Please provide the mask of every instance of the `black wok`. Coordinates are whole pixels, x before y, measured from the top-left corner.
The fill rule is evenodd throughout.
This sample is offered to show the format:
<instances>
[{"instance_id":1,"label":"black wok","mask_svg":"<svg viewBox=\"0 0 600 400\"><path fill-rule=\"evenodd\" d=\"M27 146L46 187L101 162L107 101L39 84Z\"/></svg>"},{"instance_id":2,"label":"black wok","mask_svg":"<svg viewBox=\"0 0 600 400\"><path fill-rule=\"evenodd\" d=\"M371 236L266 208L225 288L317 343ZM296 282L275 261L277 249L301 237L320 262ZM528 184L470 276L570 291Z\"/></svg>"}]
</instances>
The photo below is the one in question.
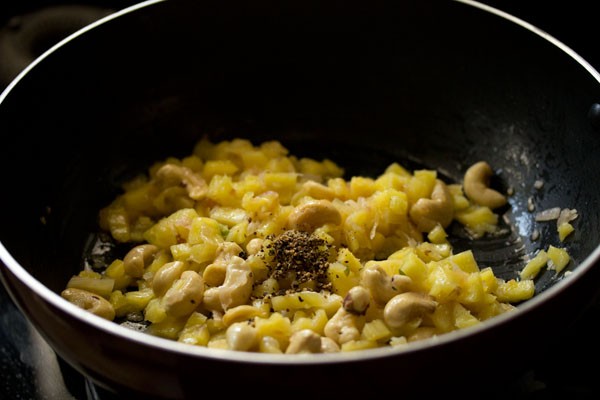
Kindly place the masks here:
<instances>
[{"instance_id":1,"label":"black wok","mask_svg":"<svg viewBox=\"0 0 600 400\"><path fill-rule=\"evenodd\" d=\"M83 29L40 58L11 83L0 98L2 206L0 210L1 278L13 300L62 359L103 387L123 395L190 398L213 386L225 394L266 395L310 394L356 396L393 391L399 394L456 393L492 386L523 370L580 316L598 290L600 229L599 194L595 181L599 174L600 75L576 54L555 40L472 2L448 1L365 2L290 1L283 3L263 0L250 3L239 1L201 2L163 1L141 3ZM70 276L81 269L85 251L97 229L97 212L119 193L119 184L166 156L185 156L203 133L216 140L244 136L256 142L276 138L296 154L336 160L351 174L375 175L394 160L410 168L425 167L439 170L445 179L459 182L467 167L482 158L495 167L498 188L515 190L504 216L511 231L502 239L471 241L456 232L456 247L473 247L479 263L492 266L499 277L515 278L529 256L551 244L567 248L572 258L565 275L544 271L536 282L536 297L518 306L519 310L468 329L410 345L405 349L382 349L306 358L232 352L222 353L172 342L123 328L82 311L58 296ZM529 203L538 211L557 206L579 210L574 232L561 244L553 224L536 222ZM530 238L536 228L541 233L537 241Z\"/></svg>"}]
</instances>

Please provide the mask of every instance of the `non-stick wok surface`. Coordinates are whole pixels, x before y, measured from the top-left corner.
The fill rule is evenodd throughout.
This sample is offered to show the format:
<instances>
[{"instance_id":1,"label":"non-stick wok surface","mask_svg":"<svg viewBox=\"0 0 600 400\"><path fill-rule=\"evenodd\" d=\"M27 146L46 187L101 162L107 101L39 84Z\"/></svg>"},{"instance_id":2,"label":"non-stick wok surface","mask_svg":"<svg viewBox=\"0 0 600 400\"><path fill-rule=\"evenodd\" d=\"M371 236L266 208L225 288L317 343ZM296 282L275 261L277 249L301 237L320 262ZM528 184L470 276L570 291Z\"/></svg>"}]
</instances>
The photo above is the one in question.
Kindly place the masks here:
<instances>
[{"instance_id":1,"label":"non-stick wok surface","mask_svg":"<svg viewBox=\"0 0 600 400\"><path fill-rule=\"evenodd\" d=\"M340 6L321 2L272 2L196 4L168 1L116 18L69 41L31 69L5 97L0 107L3 136L0 165L4 187L0 241L13 257L37 279L58 293L71 275L81 269L83 252L97 229L97 212L118 193L120 183L148 167L155 159L186 155L203 133L219 140L241 136L257 141L278 138L294 153L317 158L328 157L344 166L349 174L376 175L393 160L412 168L423 167L437 169L445 180L458 182L469 165L483 159L495 167L498 189L515 189L505 213L508 231L501 239L472 242L456 230L456 246L474 247L481 264L490 264L501 277L514 278L528 256L551 244L560 245L553 225L538 223L528 205L532 201L537 211L552 207L576 208L579 213L575 231L565 243L573 260L570 270L586 260L598 246L600 217L597 208L600 193L592 183L598 175L600 138L587 114L600 97L597 78L559 48L528 31L497 16L458 2L404 2L398 11L389 10L387 2ZM536 288L541 294L557 282L552 272L541 275ZM537 241L530 238L535 228L542 234ZM541 191L534 186L539 179L545 182Z\"/></svg>"}]
</instances>

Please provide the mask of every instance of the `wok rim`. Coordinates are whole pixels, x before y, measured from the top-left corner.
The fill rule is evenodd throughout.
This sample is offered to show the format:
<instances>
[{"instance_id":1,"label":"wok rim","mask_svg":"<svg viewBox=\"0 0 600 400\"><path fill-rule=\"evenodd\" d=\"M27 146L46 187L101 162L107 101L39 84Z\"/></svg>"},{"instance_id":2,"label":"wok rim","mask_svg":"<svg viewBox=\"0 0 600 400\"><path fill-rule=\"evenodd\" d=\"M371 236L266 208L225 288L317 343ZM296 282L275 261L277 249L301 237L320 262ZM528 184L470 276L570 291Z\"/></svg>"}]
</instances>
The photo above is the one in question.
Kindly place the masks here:
<instances>
[{"instance_id":1,"label":"wok rim","mask_svg":"<svg viewBox=\"0 0 600 400\"><path fill-rule=\"evenodd\" d=\"M325 364L361 361L400 356L454 343L490 330L516 319L524 317L562 293L578 281L597 264L600 257L600 244L572 271L550 287L518 306L516 310L499 315L474 326L453 331L431 338L410 343L406 346L394 347L386 347L349 352L315 354L306 356L236 351L194 346L136 331L119 325L92 314L70 303L46 286L32 275L14 259L0 240L0 266L7 269L18 281L46 302L65 313L69 316L102 332L136 344L141 347L147 347L187 357L202 358L251 364L296 365ZM85 33L112 20L150 6L169 1L167 0L146 0L110 14L78 30L57 43L41 54L17 75L6 87L0 95L0 107L8 95L27 74L53 52ZM600 84L600 73L574 50L547 32L513 15L491 6L472 0L449 0L467 5L498 16L512 23L519 25L554 45L582 66L596 81ZM15 300L2 272L0 277L10 296L21 311L21 305ZM44 328L36 326L42 334ZM22 313L29 319L27 313Z\"/></svg>"}]
</instances>

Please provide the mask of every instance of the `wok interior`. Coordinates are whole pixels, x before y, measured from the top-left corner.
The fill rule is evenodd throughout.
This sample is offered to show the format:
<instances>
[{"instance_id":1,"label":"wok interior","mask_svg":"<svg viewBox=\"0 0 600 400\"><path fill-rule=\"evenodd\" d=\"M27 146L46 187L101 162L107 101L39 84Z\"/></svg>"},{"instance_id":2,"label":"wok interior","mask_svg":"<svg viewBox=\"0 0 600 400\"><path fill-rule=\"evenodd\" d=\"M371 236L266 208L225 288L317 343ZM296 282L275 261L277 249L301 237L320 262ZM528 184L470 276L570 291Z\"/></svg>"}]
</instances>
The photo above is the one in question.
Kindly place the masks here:
<instances>
[{"instance_id":1,"label":"wok interior","mask_svg":"<svg viewBox=\"0 0 600 400\"><path fill-rule=\"evenodd\" d=\"M597 207L600 193L592 183L600 170L600 161L589 149L598 149L600 138L587 119L588 108L598 99L598 83L566 54L523 28L469 6L452 2L404 2L399 11L386 10L383 3L369 3L369 9L347 4L342 13L331 5L293 1L273 8L269 1L258 1L252 11L235 2L207 5L167 2L113 20L74 39L51 54L25 76L8 95L0 108L4 144L0 161L5 190L0 241L26 269L55 292L62 290L71 274L81 270L83 253L91 234L97 231L97 212L120 192L119 184L167 156L183 157L191 153L194 143L205 134L215 141L243 137L255 142L278 139L295 155L331 159L345 168L348 176L359 174L375 176L394 160L409 168L435 168L448 181L459 182L467 167L479 160L487 160L497 173L496 188L515 191L505 212L513 233L493 241L468 242L457 229L456 247L474 247L480 264L493 266L500 277L515 277L525 257L550 244L567 247L576 267L597 247L600 221ZM578 209L576 230L563 245L558 241L555 223L536 223L526 204L531 197L538 211L555 206ZM542 291L556 282L551 273L541 276L537 289ZM529 238L534 228L540 229L541 239L533 241ZM542 190L534 189L535 180L545 181Z\"/></svg>"}]
</instances>

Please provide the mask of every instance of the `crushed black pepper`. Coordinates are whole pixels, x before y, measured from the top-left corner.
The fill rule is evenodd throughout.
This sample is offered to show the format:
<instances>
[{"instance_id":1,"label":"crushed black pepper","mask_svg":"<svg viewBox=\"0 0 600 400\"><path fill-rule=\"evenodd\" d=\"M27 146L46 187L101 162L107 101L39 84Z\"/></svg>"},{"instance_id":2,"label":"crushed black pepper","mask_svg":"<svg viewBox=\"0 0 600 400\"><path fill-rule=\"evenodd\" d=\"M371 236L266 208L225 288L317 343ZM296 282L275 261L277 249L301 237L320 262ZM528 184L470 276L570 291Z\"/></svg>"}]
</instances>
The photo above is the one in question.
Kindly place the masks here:
<instances>
[{"instance_id":1,"label":"crushed black pepper","mask_svg":"<svg viewBox=\"0 0 600 400\"><path fill-rule=\"evenodd\" d=\"M326 241L311 233L295 230L288 230L278 236L271 236L263 251L273 259L269 264L270 270L270 277L281 282L288 282L289 284L283 286L282 293L292 293L307 290L301 285L310 282L314 283L314 291L330 290L332 286L327 276L331 248Z\"/></svg>"}]
</instances>

